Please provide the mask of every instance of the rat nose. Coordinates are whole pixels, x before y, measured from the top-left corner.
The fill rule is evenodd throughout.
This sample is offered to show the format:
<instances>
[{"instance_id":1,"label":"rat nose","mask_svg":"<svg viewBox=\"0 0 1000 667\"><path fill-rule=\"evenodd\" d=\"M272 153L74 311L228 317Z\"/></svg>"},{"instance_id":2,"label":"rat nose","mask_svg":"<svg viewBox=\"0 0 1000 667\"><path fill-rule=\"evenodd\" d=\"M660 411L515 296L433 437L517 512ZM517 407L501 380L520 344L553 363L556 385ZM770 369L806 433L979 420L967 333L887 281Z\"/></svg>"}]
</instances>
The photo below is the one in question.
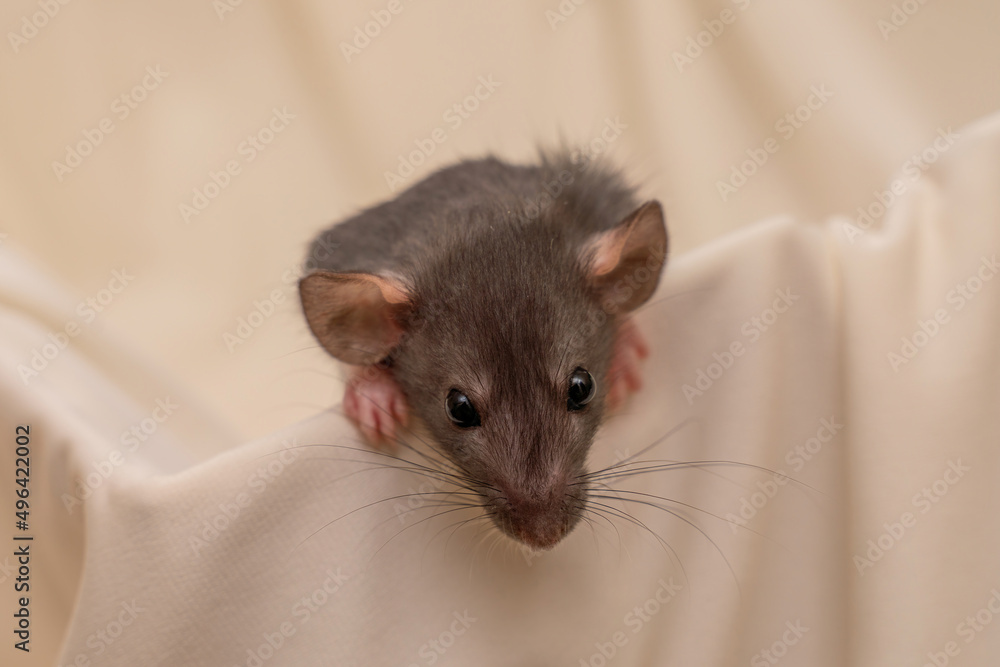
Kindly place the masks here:
<instances>
[{"instance_id":1,"label":"rat nose","mask_svg":"<svg viewBox=\"0 0 1000 667\"><path fill-rule=\"evenodd\" d=\"M553 548L567 534L574 524L575 513L572 509L572 500L567 493L567 486L564 480L558 480L540 489L534 489L530 492L512 488L508 485L500 485L504 495L493 503L495 521L500 529L508 535L532 548L545 550Z\"/></svg>"},{"instance_id":2,"label":"rat nose","mask_svg":"<svg viewBox=\"0 0 1000 667\"><path fill-rule=\"evenodd\" d=\"M511 535L528 546L538 549L551 549L565 536L569 528L569 518L560 503L523 501L508 501L504 516Z\"/></svg>"}]
</instances>

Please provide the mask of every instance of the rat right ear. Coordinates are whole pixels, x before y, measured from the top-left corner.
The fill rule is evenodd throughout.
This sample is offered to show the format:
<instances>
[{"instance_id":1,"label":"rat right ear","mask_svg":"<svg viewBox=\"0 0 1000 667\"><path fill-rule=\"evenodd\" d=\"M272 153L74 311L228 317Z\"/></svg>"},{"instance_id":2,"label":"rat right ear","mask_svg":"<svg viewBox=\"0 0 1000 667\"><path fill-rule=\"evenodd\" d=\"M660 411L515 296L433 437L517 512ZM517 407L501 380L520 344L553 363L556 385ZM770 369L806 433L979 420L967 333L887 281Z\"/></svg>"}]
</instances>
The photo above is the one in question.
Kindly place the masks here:
<instances>
[{"instance_id":1,"label":"rat right ear","mask_svg":"<svg viewBox=\"0 0 1000 667\"><path fill-rule=\"evenodd\" d=\"M648 300L656 289L666 258L668 241L662 208L657 201L651 200L639 207L612 229L595 235L583 248L581 256L588 280L603 303L613 305L614 309L629 312Z\"/></svg>"},{"instance_id":2,"label":"rat right ear","mask_svg":"<svg viewBox=\"0 0 1000 667\"><path fill-rule=\"evenodd\" d=\"M317 271L305 277L299 282L299 291L305 315L312 332L327 351L336 358L349 364L366 365L377 363L386 357L399 342L403 334L401 320L412 305L412 294L399 277L364 273L342 273L327 271Z\"/></svg>"}]
</instances>

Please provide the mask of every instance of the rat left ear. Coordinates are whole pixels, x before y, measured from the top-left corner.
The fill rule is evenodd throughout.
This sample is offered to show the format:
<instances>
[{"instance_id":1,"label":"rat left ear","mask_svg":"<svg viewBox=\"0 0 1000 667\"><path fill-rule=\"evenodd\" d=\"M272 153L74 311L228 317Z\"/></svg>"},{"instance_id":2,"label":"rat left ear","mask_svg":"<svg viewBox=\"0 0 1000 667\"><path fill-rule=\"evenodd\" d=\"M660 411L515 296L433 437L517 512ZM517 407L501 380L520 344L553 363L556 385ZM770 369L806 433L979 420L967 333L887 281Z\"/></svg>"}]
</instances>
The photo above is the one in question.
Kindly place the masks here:
<instances>
[{"instance_id":1,"label":"rat left ear","mask_svg":"<svg viewBox=\"0 0 1000 667\"><path fill-rule=\"evenodd\" d=\"M403 318L412 306L412 294L401 278L390 274L346 273L327 271L317 271L305 277L299 283L300 296L307 321L314 335L331 355L349 364L366 365L377 363L386 357L400 341L403 335Z\"/></svg>"},{"instance_id":2,"label":"rat left ear","mask_svg":"<svg viewBox=\"0 0 1000 667\"><path fill-rule=\"evenodd\" d=\"M655 290L666 259L668 241L662 208L658 201L651 200L638 208L612 229L596 235L582 249L581 258L588 281L598 294L600 302L614 311L630 312L649 299Z\"/></svg>"}]
</instances>

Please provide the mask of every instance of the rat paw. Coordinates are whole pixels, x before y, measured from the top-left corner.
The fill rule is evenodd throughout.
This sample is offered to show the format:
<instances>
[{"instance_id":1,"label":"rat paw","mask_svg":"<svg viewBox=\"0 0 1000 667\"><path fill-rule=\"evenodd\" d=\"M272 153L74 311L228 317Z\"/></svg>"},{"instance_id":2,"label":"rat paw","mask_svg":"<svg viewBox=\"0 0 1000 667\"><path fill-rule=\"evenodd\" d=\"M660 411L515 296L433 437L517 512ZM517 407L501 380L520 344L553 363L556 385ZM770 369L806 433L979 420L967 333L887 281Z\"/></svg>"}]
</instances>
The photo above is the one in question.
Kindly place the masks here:
<instances>
[{"instance_id":1,"label":"rat paw","mask_svg":"<svg viewBox=\"0 0 1000 667\"><path fill-rule=\"evenodd\" d=\"M408 408L402 390L387 370L376 366L352 367L346 386L343 402L343 408L346 416L354 422L371 445L380 450L392 450L396 439L395 435L397 425L406 426L408 415Z\"/></svg>"},{"instance_id":2,"label":"rat paw","mask_svg":"<svg viewBox=\"0 0 1000 667\"><path fill-rule=\"evenodd\" d=\"M649 356L649 348L644 337L632 319L627 319L622 322L616 335L608 374L609 384L607 404L610 411L615 411L623 405L629 395L642 387L642 379L639 361Z\"/></svg>"}]
</instances>

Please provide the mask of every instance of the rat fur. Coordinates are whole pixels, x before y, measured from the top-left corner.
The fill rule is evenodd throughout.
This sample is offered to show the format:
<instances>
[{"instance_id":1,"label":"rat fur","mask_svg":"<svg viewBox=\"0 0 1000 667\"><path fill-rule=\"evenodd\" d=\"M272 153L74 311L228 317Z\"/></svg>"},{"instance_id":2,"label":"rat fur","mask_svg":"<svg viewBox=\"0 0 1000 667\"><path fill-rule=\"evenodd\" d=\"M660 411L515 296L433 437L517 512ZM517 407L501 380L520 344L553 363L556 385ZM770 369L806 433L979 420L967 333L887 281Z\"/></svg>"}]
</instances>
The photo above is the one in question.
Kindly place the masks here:
<instances>
[{"instance_id":1,"label":"rat fur","mask_svg":"<svg viewBox=\"0 0 1000 667\"><path fill-rule=\"evenodd\" d=\"M437 445L481 497L483 507L504 533L534 548L551 548L575 526L586 502L587 486L583 479L588 451L606 412L621 331L628 313L651 297L666 259L667 237L661 206L655 201L642 204L620 172L603 163L574 160L560 152L531 165L512 165L493 157L461 162L433 173L391 200L374 206L322 232L310 246L311 273L300 282L303 307L312 332L335 358L359 366L379 365L399 388L410 413L422 422ZM567 377L583 368L596 386L592 400L582 407L567 403ZM480 423L463 428L450 419L446 400L456 390L474 405Z\"/></svg>"}]
</instances>

